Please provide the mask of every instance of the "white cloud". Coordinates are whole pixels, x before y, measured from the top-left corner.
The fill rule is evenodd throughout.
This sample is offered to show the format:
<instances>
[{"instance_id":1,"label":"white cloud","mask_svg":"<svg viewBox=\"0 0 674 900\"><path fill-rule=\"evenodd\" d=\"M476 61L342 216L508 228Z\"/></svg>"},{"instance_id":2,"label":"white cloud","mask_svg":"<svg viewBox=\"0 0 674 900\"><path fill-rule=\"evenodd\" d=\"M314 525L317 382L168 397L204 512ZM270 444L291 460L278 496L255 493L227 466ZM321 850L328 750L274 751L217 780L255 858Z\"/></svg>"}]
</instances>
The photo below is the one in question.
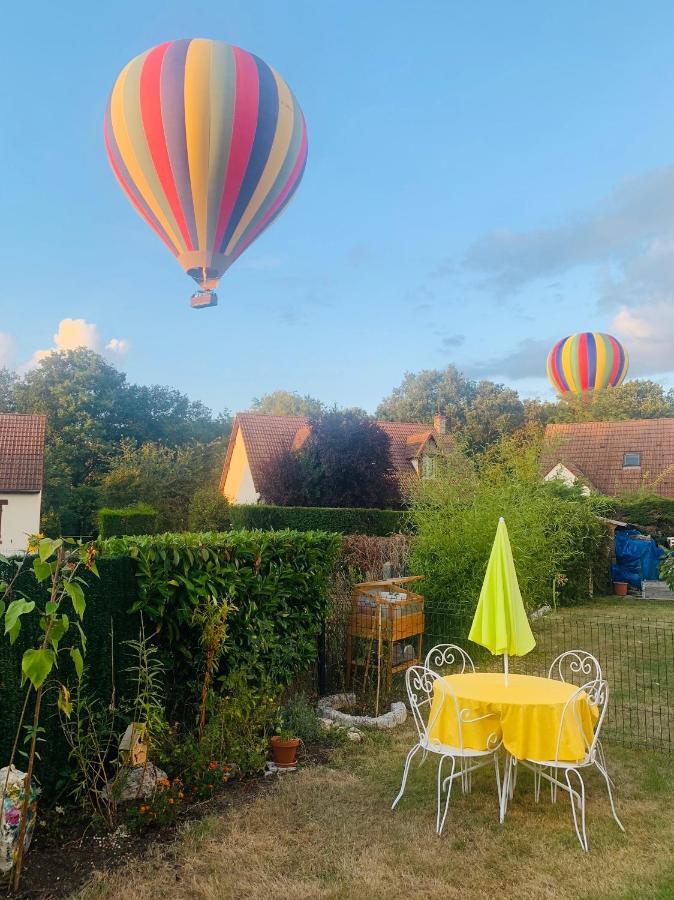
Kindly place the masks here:
<instances>
[{"instance_id":1,"label":"white cloud","mask_svg":"<svg viewBox=\"0 0 674 900\"><path fill-rule=\"evenodd\" d=\"M105 348L110 354L114 354L118 356L124 356L129 352L130 346L129 342L125 339L112 338L106 345Z\"/></svg>"},{"instance_id":2,"label":"white cloud","mask_svg":"<svg viewBox=\"0 0 674 900\"><path fill-rule=\"evenodd\" d=\"M104 345L97 325L83 319L65 318L59 322L56 332L53 336L53 347L36 350L28 361L18 366L18 372L25 372L34 367L42 360L56 352L85 348L117 358L125 355L129 349L129 344L126 339L112 338ZM3 351L0 343L0 358Z\"/></svg>"},{"instance_id":3,"label":"white cloud","mask_svg":"<svg viewBox=\"0 0 674 900\"><path fill-rule=\"evenodd\" d=\"M665 374L674 371L674 304L668 301L656 301L634 308L624 307L619 310L612 320L610 327L613 334L624 342L629 354L629 375L634 377Z\"/></svg>"}]
</instances>

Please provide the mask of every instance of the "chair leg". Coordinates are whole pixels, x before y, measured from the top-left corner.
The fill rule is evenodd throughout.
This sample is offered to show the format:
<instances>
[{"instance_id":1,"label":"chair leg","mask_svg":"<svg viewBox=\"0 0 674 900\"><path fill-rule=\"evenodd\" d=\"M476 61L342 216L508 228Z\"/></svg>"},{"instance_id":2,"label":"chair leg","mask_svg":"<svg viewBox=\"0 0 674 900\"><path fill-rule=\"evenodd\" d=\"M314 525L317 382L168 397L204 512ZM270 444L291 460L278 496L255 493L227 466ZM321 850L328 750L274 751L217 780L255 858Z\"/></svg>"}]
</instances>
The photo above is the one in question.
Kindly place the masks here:
<instances>
[{"instance_id":1,"label":"chair leg","mask_svg":"<svg viewBox=\"0 0 674 900\"><path fill-rule=\"evenodd\" d=\"M501 788L501 794L500 813L499 820L501 824L503 823L505 818L509 795L510 797L510 783L512 775L513 761L513 757L507 753L504 768L504 777Z\"/></svg>"},{"instance_id":2,"label":"chair leg","mask_svg":"<svg viewBox=\"0 0 674 900\"><path fill-rule=\"evenodd\" d=\"M447 794L443 816L437 827L437 834L441 835L445 825L454 777L456 765L456 761L455 757L443 757L441 761L441 765L445 758L451 759L452 763L452 768L450 774L446 780L448 782L447 787ZM439 771L438 785L440 789L442 783L440 777L440 766ZM440 811L440 805L438 805L438 818ZM440 793L438 798L440 804Z\"/></svg>"},{"instance_id":3,"label":"chair leg","mask_svg":"<svg viewBox=\"0 0 674 900\"><path fill-rule=\"evenodd\" d=\"M533 773L534 777L534 798L536 803L539 803L540 797L541 782L542 780L541 772L539 768L535 768Z\"/></svg>"},{"instance_id":4,"label":"chair leg","mask_svg":"<svg viewBox=\"0 0 674 900\"><path fill-rule=\"evenodd\" d=\"M557 795L557 784L553 781L550 782L551 798L551 803L554 804L556 803ZM552 770L550 770L550 774L552 777Z\"/></svg>"},{"instance_id":5,"label":"chair leg","mask_svg":"<svg viewBox=\"0 0 674 900\"><path fill-rule=\"evenodd\" d=\"M625 829L617 815L612 791L611 787L612 783L605 766L605 760L603 760L603 752L601 753L602 759L602 764L597 759L595 762L596 767L601 773L605 779L613 816L621 831L625 832Z\"/></svg>"},{"instance_id":6,"label":"chair leg","mask_svg":"<svg viewBox=\"0 0 674 900\"><path fill-rule=\"evenodd\" d=\"M415 754L421 749L420 744L417 744L409 751L405 763L401 787L398 794L393 802L391 809L394 809L404 793L405 788L411 762Z\"/></svg>"},{"instance_id":7,"label":"chair leg","mask_svg":"<svg viewBox=\"0 0 674 900\"><path fill-rule=\"evenodd\" d=\"M585 816L585 787L581 772L576 769L570 768L565 770L565 776L569 790L572 811L575 830L582 848L586 853L589 849L586 833ZM580 785L580 793L574 790L571 784L570 774L573 772L577 777ZM580 816L580 827L576 810L576 798L578 799Z\"/></svg>"},{"instance_id":8,"label":"chair leg","mask_svg":"<svg viewBox=\"0 0 674 900\"><path fill-rule=\"evenodd\" d=\"M498 753L495 752L493 756L495 769L495 774L497 790L497 794L499 803L499 811L500 811L502 800L502 788L501 783L499 762Z\"/></svg>"},{"instance_id":9,"label":"chair leg","mask_svg":"<svg viewBox=\"0 0 674 900\"><path fill-rule=\"evenodd\" d=\"M517 780L517 760L515 757L511 757L512 762L511 769L511 776L509 789L509 793L510 799L513 799L514 791L516 786Z\"/></svg>"}]
</instances>

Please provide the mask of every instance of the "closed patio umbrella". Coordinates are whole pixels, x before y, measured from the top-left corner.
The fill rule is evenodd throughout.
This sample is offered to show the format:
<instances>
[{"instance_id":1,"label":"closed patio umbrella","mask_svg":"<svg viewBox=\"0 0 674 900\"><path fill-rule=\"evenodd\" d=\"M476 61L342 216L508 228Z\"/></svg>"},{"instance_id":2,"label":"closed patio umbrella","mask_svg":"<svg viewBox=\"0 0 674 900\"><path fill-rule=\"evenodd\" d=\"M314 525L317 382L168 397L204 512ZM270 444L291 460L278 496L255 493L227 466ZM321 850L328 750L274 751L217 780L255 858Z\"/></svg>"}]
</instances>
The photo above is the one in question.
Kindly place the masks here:
<instances>
[{"instance_id":1,"label":"closed patio umbrella","mask_svg":"<svg viewBox=\"0 0 674 900\"><path fill-rule=\"evenodd\" d=\"M524 656L533 649L536 644L524 607L519 587L505 520L500 517L480 596L469 635L470 640L485 647L494 655L503 654L505 679L508 684L508 656Z\"/></svg>"}]
</instances>

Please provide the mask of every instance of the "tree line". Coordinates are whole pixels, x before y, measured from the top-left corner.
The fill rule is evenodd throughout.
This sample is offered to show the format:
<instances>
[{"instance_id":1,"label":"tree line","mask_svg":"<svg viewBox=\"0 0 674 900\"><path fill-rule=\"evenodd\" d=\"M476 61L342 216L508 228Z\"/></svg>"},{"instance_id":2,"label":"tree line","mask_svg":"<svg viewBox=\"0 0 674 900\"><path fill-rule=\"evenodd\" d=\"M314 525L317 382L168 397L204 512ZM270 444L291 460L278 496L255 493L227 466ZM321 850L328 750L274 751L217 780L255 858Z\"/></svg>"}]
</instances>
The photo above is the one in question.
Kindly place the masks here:
<instances>
[{"instance_id":1,"label":"tree line","mask_svg":"<svg viewBox=\"0 0 674 900\"><path fill-rule=\"evenodd\" d=\"M142 500L158 510L160 529L181 530L189 526L191 505L201 510L213 508L232 419L226 410L218 414L172 387L135 385L95 352L83 348L51 354L22 376L0 369L0 411L43 414L47 418L42 528L46 533L87 535L95 531L97 510L102 506L126 506ZM385 506L398 504L388 449L372 419L429 423L440 413L460 448L469 454L481 454L503 437L526 428L539 431L549 422L674 417L674 392L650 380L634 380L598 394L547 401L521 399L515 390L487 380L473 381L451 364L444 369L405 374L401 382L378 406L374 418L357 408L337 410L308 395L279 390L254 400L252 409L263 414L304 415L312 419L313 433L302 447L269 464L265 478L269 500L288 504Z\"/></svg>"}]
</instances>

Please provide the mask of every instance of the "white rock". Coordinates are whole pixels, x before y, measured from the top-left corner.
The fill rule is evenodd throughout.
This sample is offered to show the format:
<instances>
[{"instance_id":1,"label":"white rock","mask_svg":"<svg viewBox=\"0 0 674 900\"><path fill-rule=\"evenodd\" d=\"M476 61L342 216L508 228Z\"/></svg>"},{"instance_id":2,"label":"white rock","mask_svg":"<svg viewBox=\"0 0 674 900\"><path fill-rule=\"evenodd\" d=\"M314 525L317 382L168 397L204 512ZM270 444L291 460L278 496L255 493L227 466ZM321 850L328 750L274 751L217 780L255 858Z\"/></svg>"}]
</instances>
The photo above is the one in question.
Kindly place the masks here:
<instances>
[{"instance_id":1,"label":"white rock","mask_svg":"<svg viewBox=\"0 0 674 900\"><path fill-rule=\"evenodd\" d=\"M405 722L407 717L407 710L405 704L401 702L395 702L391 704L390 711L377 717L352 715L341 712L341 707L354 705L356 700L354 693L349 694L339 694L326 697L320 699L317 708L318 716L330 719L338 726L347 727L351 726L372 727L379 729L391 729Z\"/></svg>"},{"instance_id":2,"label":"white rock","mask_svg":"<svg viewBox=\"0 0 674 900\"><path fill-rule=\"evenodd\" d=\"M350 741L358 743L362 742L363 738L363 734L357 729L348 729L347 736Z\"/></svg>"},{"instance_id":3,"label":"white rock","mask_svg":"<svg viewBox=\"0 0 674 900\"><path fill-rule=\"evenodd\" d=\"M157 789L157 784L160 780L167 779L166 773L152 763L148 763L131 769L124 781L124 785L120 794L120 801L143 799L147 799L153 795Z\"/></svg>"}]
</instances>

